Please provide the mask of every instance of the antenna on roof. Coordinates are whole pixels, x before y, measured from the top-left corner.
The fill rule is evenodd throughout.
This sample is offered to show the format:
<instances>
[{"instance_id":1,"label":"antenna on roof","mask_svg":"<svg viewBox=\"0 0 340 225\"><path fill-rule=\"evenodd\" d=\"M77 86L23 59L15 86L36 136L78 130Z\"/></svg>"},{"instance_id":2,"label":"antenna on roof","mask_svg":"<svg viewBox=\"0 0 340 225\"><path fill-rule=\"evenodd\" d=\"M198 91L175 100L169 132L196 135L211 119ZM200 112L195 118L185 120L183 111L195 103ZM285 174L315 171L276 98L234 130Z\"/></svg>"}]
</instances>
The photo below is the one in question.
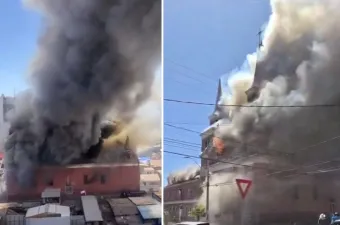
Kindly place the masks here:
<instances>
[{"instance_id":1,"label":"antenna on roof","mask_svg":"<svg viewBox=\"0 0 340 225\"><path fill-rule=\"evenodd\" d=\"M264 31L260 28L259 32L257 34L259 38L259 41L258 46L259 48L263 47L262 36L263 32Z\"/></svg>"}]
</instances>

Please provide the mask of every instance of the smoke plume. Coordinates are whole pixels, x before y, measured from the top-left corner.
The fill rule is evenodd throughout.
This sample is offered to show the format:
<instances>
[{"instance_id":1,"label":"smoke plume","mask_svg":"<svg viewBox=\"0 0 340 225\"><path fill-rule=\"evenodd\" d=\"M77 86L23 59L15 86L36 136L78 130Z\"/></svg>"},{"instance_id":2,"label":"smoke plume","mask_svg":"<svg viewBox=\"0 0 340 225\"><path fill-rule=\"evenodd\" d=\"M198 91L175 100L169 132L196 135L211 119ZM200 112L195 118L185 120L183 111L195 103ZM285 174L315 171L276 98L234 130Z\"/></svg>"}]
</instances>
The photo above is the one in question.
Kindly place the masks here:
<instances>
[{"instance_id":1,"label":"smoke plume","mask_svg":"<svg viewBox=\"0 0 340 225\"><path fill-rule=\"evenodd\" d=\"M133 119L129 121L125 124L120 124L120 129L116 134L111 136L105 143L108 148L111 148L119 142L125 142L127 136L129 139L129 144L130 148L135 149L138 154L143 154L150 147L161 142L161 110L162 103L161 102L161 77L157 75L152 86L152 90L150 98L139 107L135 114ZM113 110L108 113L107 118L120 121L119 116L115 113L115 109L111 109Z\"/></svg>"},{"instance_id":2,"label":"smoke plume","mask_svg":"<svg viewBox=\"0 0 340 225\"><path fill-rule=\"evenodd\" d=\"M169 185L184 182L193 179L198 176L199 176L200 172L200 168L197 166L188 166L190 167L170 173L167 180Z\"/></svg>"},{"instance_id":3,"label":"smoke plume","mask_svg":"<svg viewBox=\"0 0 340 225\"><path fill-rule=\"evenodd\" d=\"M248 74L243 70L236 72L234 79L241 75L241 79L234 81L234 84L244 84L244 75L248 75L254 86L260 88L259 97L251 103L246 103L244 93L246 85L235 85L232 99L223 99L225 103L245 104L252 106L301 106L327 104L340 105L340 66L339 62L340 50L340 35L338 31L340 22L340 16L337 10L340 6L340 1L336 0L271 0L272 14L264 34L263 47L259 52L252 54L257 56L256 69L251 61L251 69ZM289 160L279 155L274 158L269 158L273 165L278 165L277 162L289 164L290 168L304 164L310 164L339 157L340 153L336 146L340 143L338 136L340 135L340 107L255 107L251 108L241 107L223 107L228 115L232 110L232 118L222 120L230 123L219 127L216 131L215 135L226 140L236 140L240 147L247 145L255 152L261 153L270 152L275 155L277 151L289 153L294 156ZM227 211L228 207L237 204L234 196L235 192L228 192L226 186L220 186L220 190L223 194L216 194L212 191L210 202L220 206L219 212ZM258 201L268 200L268 191L257 191ZM280 182L281 186L277 185L277 190L284 191L291 188L291 183ZM226 150L241 154L247 148L239 147ZM225 174L221 181L229 181L235 179ZM310 171L321 167L310 167ZM276 190L274 184L272 191ZM264 153L261 157L266 158Z\"/></svg>"},{"instance_id":4,"label":"smoke plume","mask_svg":"<svg viewBox=\"0 0 340 225\"><path fill-rule=\"evenodd\" d=\"M340 90L336 87L340 86L340 67L337 59L340 54L340 46L338 42L340 35L336 31L340 18L335 9L340 3L335 0L318 1L301 0L293 1L273 0L271 3L273 12L264 36L264 46L259 55L253 85L260 88L259 98L248 105L265 106L269 105L276 106L284 105L289 106L324 104L340 104ZM296 107L289 108L285 107L269 108L264 107L248 108L241 108L233 116L231 123L227 126L221 126L215 134L227 138L232 138L248 143L261 132L263 147L289 152L297 153L300 148L331 138L340 134L338 115L340 111L338 107L312 107L308 108ZM322 145L324 157L339 154L332 148L334 143ZM320 160L321 151L310 148L309 152L314 152L307 158ZM236 93L236 102L243 102L245 97ZM244 91L244 86L238 89Z\"/></svg>"},{"instance_id":5,"label":"smoke plume","mask_svg":"<svg viewBox=\"0 0 340 225\"><path fill-rule=\"evenodd\" d=\"M133 121L139 108L152 94L151 88L154 78L155 70L159 67L161 54L161 0L129 0L125 1L113 0L58 0L54 1L40 0L31 0L26 2L28 6L39 11L44 19L44 29L38 43L38 51L30 72L31 90L24 96L23 105L16 109L16 114L12 122L10 135L6 145L6 167L16 170L21 183L26 183L25 178L29 179L33 173L34 168L41 164L54 164L65 165L78 160L88 153L90 147L98 144L101 135L100 123L111 109L115 109L116 114L122 122L127 124Z\"/></svg>"}]
</instances>

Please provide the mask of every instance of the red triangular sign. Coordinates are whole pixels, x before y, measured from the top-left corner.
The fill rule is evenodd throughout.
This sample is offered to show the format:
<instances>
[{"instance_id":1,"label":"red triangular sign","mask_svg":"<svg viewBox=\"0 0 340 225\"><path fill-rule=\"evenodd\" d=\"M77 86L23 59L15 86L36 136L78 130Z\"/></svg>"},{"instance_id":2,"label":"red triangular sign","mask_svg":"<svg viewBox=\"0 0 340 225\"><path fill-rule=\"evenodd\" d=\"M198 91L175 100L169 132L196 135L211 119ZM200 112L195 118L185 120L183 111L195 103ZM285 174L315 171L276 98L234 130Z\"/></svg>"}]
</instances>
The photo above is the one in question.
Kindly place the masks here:
<instances>
[{"instance_id":1,"label":"red triangular sign","mask_svg":"<svg viewBox=\"0 0 340 225\"><path fill-rule=\"evenodd\" d=\"M236 183L238 187L240 193L243 199L245 198L249 190L251 185L252 185L252 181L250 180L240 179L236 179ZM243 187L242 184L245 184Z\"/></svg>"}]
</instances>

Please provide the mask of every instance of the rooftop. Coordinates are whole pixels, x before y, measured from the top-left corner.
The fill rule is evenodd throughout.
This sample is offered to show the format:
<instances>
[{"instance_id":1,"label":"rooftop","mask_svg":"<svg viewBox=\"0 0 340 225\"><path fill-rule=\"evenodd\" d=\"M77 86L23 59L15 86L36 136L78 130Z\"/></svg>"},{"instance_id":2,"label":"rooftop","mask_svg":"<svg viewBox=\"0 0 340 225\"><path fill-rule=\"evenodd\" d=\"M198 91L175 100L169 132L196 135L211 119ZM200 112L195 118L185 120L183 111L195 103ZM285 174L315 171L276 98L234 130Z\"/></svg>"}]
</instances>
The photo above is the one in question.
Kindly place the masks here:
<instances>
[{"instance_id":1,"label":"rooftop","mask_svg":"<svg viewBox=\"0 0 340 225\"><path fill-rule=\"evenodd\" d=\"M81 196L81 200L83 208L85 220L87 222L92 222L103 221L103 218L98 203L96 196L93 196L90 195L86 196Z\"/></svg>"},{"instance_id":2,"label":"rooftop","mask_svg":"<svg viewBox=\"0 0 340 225\"><path fill-rule=\"evenodd\" d=\"M144 205L142 206L137 206L137 207L143 218L144 219L153 219L162 218L161 207L160 205Z\"/></svg>"},{"instance_id":3,"label":"rooftop","mask_svg":"<svg viewBox=\"0 0 340 225\"><path fill-rule=\"evenodd\" d=\"M122 225L133 224L138 225L147 224L151 224L154 219L160 220L161 204L157 200L145 195L139 197L121 198L116 198L108 196L99 196L87 195L61 201L61 205L50 204L33 207L23 206L28 204L18 203L13 203L1 204L3 209L0 216L4 216L7 221L19 222L18 224L24 224L25 220L25 216L32 218L39 218L48 216L69 217L73 224L84 224L87 222L103 221L103 224L113 224Z\"/></svg>"},{"instance_id":4,"label":"rooftop","mask_svg":"<svg viewBox=\"0 0 340 225\"><path fill-rule=\"evenodd\" d=\"M144 168L144 171L148 171L151 172L155 171L155 169L151 167L148 167Z\"/></svg>"},{"instance_id":5,"label":"rooftop","mask_svg":"<svg viewBox=\"0 0 340 225\"><path fill-rule=\"evenodd\" d=\"M64 206L53 204L45 204L47 205L36 206L38 207L29 208L26 213L26 218L31 218L52 216L69 217L70 217L70 209L68 206Z\"/></svg>"},{"instance_id":6,"label":"rooftop","mask_svg":"<svg viewBox=\"0 0 340 225\"><path fill-rule=\"evenodd\" d=\"M158 174L141 174L140 177L141 182L160 182L160 178Z\"/></svg>"},{"instance_id":7,"label":"rooftop","mask_svg":"<svg viewBox=\"0 0 340 225\"><path fill-rule=\"evenodd\" d=\"M162 160L160 159L151 159L150 162L150 166L155 167L162 167Z\"/></svg>"},{"instance_id":8,"label":"rooftop","mask_svg":"<svg viewBox=\"0 0 340 225\"><path fill-rule=\"evenodd\" d=\"M61 195L61 189L55 188L47 188L42 192L41 197L44 198L59 198Z\"/></svg>"}]
</instances>

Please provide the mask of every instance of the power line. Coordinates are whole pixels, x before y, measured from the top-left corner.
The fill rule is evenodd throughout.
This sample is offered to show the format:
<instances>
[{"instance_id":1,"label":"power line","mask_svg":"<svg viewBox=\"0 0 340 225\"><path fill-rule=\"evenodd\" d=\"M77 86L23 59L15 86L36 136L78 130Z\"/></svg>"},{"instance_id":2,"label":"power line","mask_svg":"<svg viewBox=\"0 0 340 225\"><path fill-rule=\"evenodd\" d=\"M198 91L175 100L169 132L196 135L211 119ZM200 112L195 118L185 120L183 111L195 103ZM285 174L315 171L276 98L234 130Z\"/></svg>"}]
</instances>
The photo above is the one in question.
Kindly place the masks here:
<instances>
[{"instance_id":1,"label":"power line","mask_svg":"<svg viewBox=\"0 0 340 225\"><path fill-rule=\"evenodd\" d=\"M166 60L174 64L175 65L179 66L185 69L195 73L210 80L213 80L215 83L215 79L212 78L206 74L199 71L197 71L193 69L192 68L185 65L179 63L173 60L165 58L165 60Z\"/></svg>"},{"instance_id":2,"label":"power line","mask_svg":"<svg viewBox=\"0 0 340 225\"><path fill-rule=\"evenodd\" d=\"M176 74L179 74L194 81L198 81L197 82L202 84L206 84L207 82L201 80L196 77L191 76L185 73L182 73L176 70L174 70L175 75ZM190 85L194 86L196 86L194 85L198 83L191 83L190 84L188 83L177 80L176 80L174 76L167 76L167 78L171 78L174 81L185 86L186 87ZM202 89L201 85L201 90L208 94L212 94L211 90L210 88L208 92L208 88L206 88L206 85L204 86L203 87L207 89ZM169 73L173 73L171 72L166 72ZM179 75L178 77L180 77Z\"/></svg>"},{"instance_id":3,"label":"power line","mask_svg":"<svg viewBox=\"0 0 340 225\"><path fill-rule=\"evenodd\" d=\"M164 125L174 128L183 130L194 133L199 134L201 134L201 132L196 131L182 127L173 125L166 123L164 123Z\"/></svg>"},{"instance_id":4,"label":"power line","mask_svg":"<svg viewBox=\"0 0 340 225\"><path fill-rule=\"evenodd\" d=\"M323 165L332 162L336 162L340 160L340 157L332 160L318 162L314 164L304 165L290 169L278 171L268 174L267 173L268 177L270 175L279 174L281 173L295 171L302 168L306 168L311 167ZM333 137L324 141L319 142L308 146L301 149L295 152L298 153L304 151L308 149L313 148L321 144L327 143L335 140L340 138L340 135Z\"/></svg>"},{"instance_id":5,"label":"power line","mask_svg":"<svg viewBox=\"0 0 340 225\"><path fill-rule=\"evenodd\" d=\"M267 170L269 169L265 167L261 167L249 165L237 163L226 161L218 159L214 159L206 157L195 156L186 154L180 153L169 151L163 150L164 153L166 153L180 156L185 157L193 158L202 159L210 161L225 163L227 164L241 166L251 168L263 169Z\"/></svg>"},{"instance_id":6,"label":"power line","mask_svg":"<svg viewBox=\"0 0 340 225\"><path fill-rule=\"evenodd\" d=\"M194 152L196 152L197 154L198 150L199 149L193 149L183 146L177 146L170 143L165 143L166 146L168 146L182 149L183 151L183 149L188 150Z\"/></svg>"},{"instance_id":7,"label":"power line","mask_svg":"<svg viewBox=\"0 0 340 225\"><path fill-rule=\"evenodd\" d=\"M185 144L194 145L196 147L201 147L201 144L199 144L191 142L180 140L179 139L167 138L165 136L164 140L166 140L176 142Z\"/></svg>"},{"instance_id":8,"label":"power line","mask_svg":"<svg viewBox=\"0 0 340 225\"><path fill-rule=\"evenodd\" d=\"M326 107L340 107L340 105L328 104L324 104L304 105L262 105L264 106L258 105L249 105L229 104L219 104L219 106L232 107L252 108L312 108L321 107L319 108ZM187 104L200 105L210 106L214 106L217 104L213 103L198 102L192 101L188 101L173 99L164 98L164 101L171 102Z\"/></svg>"},{"instance_id":9,"label":"power line","mask_svg":"<svg viewBox=\"0 0 340 225\"><path fill-rule=\"evenodd\" d=\"M272 173L268 173L267 176L268 176L281 173L295 171L302 168L306 168L316 166L323 165L331 162L335 162L340 160L340 158L335 159L326 161L322 161L315 164L306 165L290 169L277 171ZM272 151L276 151L282 154L288 154L292 155L308 149L313 148L319 145L333 141L340 138L340 135L328 139L314 144L313 144L296 151L293 153L288 153L279 151L272 149L268 149L266 150ZM201 132L199 132L181 127L177 126L169 125L167 125L178 129L182 129L185 130L189 132L199 133ZM259 147L248 145L249 146L254 148L259 149ZM269 155L268 153L263 153L259 152L258 154L262 154ZM238 143L242 144L241 142Z\"/></svg>"},{"instance_id":10,"label":"power line","mask_svg":"<svg viewBox=\"0 0 340 225\"><path fill-rule=\"evenodd\" d=\"M237 163L235 163L227 161L215 159L204 157L195 156L186 154L168 151L163 150L165 151L162 152L166 153L189 158L205 159L206 160L224 163L227 164L245 167L250 168L260 169L265 170L274 170L273 168L263 167L249 165ZM307 175L314 174L316 173L304 172L298 172L298 173L290 175L284 176L283 178L299 175ZM334 171L340 170L340 166L336 168L331 169L328 171L324 171L316 170L316 172L321 173L333 172ZM340 159L340 158L338 159L339 161ZM312 165L307 165L310 166ZM279 170L278 172L280 172ZM268 174L267 175L268 177Z\"/></svg>"},{"instance_id":11,"label":"power line","mask_svg":"<svg viewBox=\"0 0 340 225\"><path fill-rule=\"evenodd\" d=\"M273 149L266 148L262 148L252 145L245 143L240 142L235 140L231 141L237 144L245 145L246 147L250 147L254 149L263 149L268 151L266 152L258 152L256 153L263 155L276 156L278 155L274 155L270 152L275 152L276 154L280 154L280 156L291 156L293 153L282 151L277 150ZM172 127L176 129L179 129L194 133L201 134L201 132L196 131L179 126L175 126L167 123L164 124L167 126Z\"/></svg>"}]
</instances>

